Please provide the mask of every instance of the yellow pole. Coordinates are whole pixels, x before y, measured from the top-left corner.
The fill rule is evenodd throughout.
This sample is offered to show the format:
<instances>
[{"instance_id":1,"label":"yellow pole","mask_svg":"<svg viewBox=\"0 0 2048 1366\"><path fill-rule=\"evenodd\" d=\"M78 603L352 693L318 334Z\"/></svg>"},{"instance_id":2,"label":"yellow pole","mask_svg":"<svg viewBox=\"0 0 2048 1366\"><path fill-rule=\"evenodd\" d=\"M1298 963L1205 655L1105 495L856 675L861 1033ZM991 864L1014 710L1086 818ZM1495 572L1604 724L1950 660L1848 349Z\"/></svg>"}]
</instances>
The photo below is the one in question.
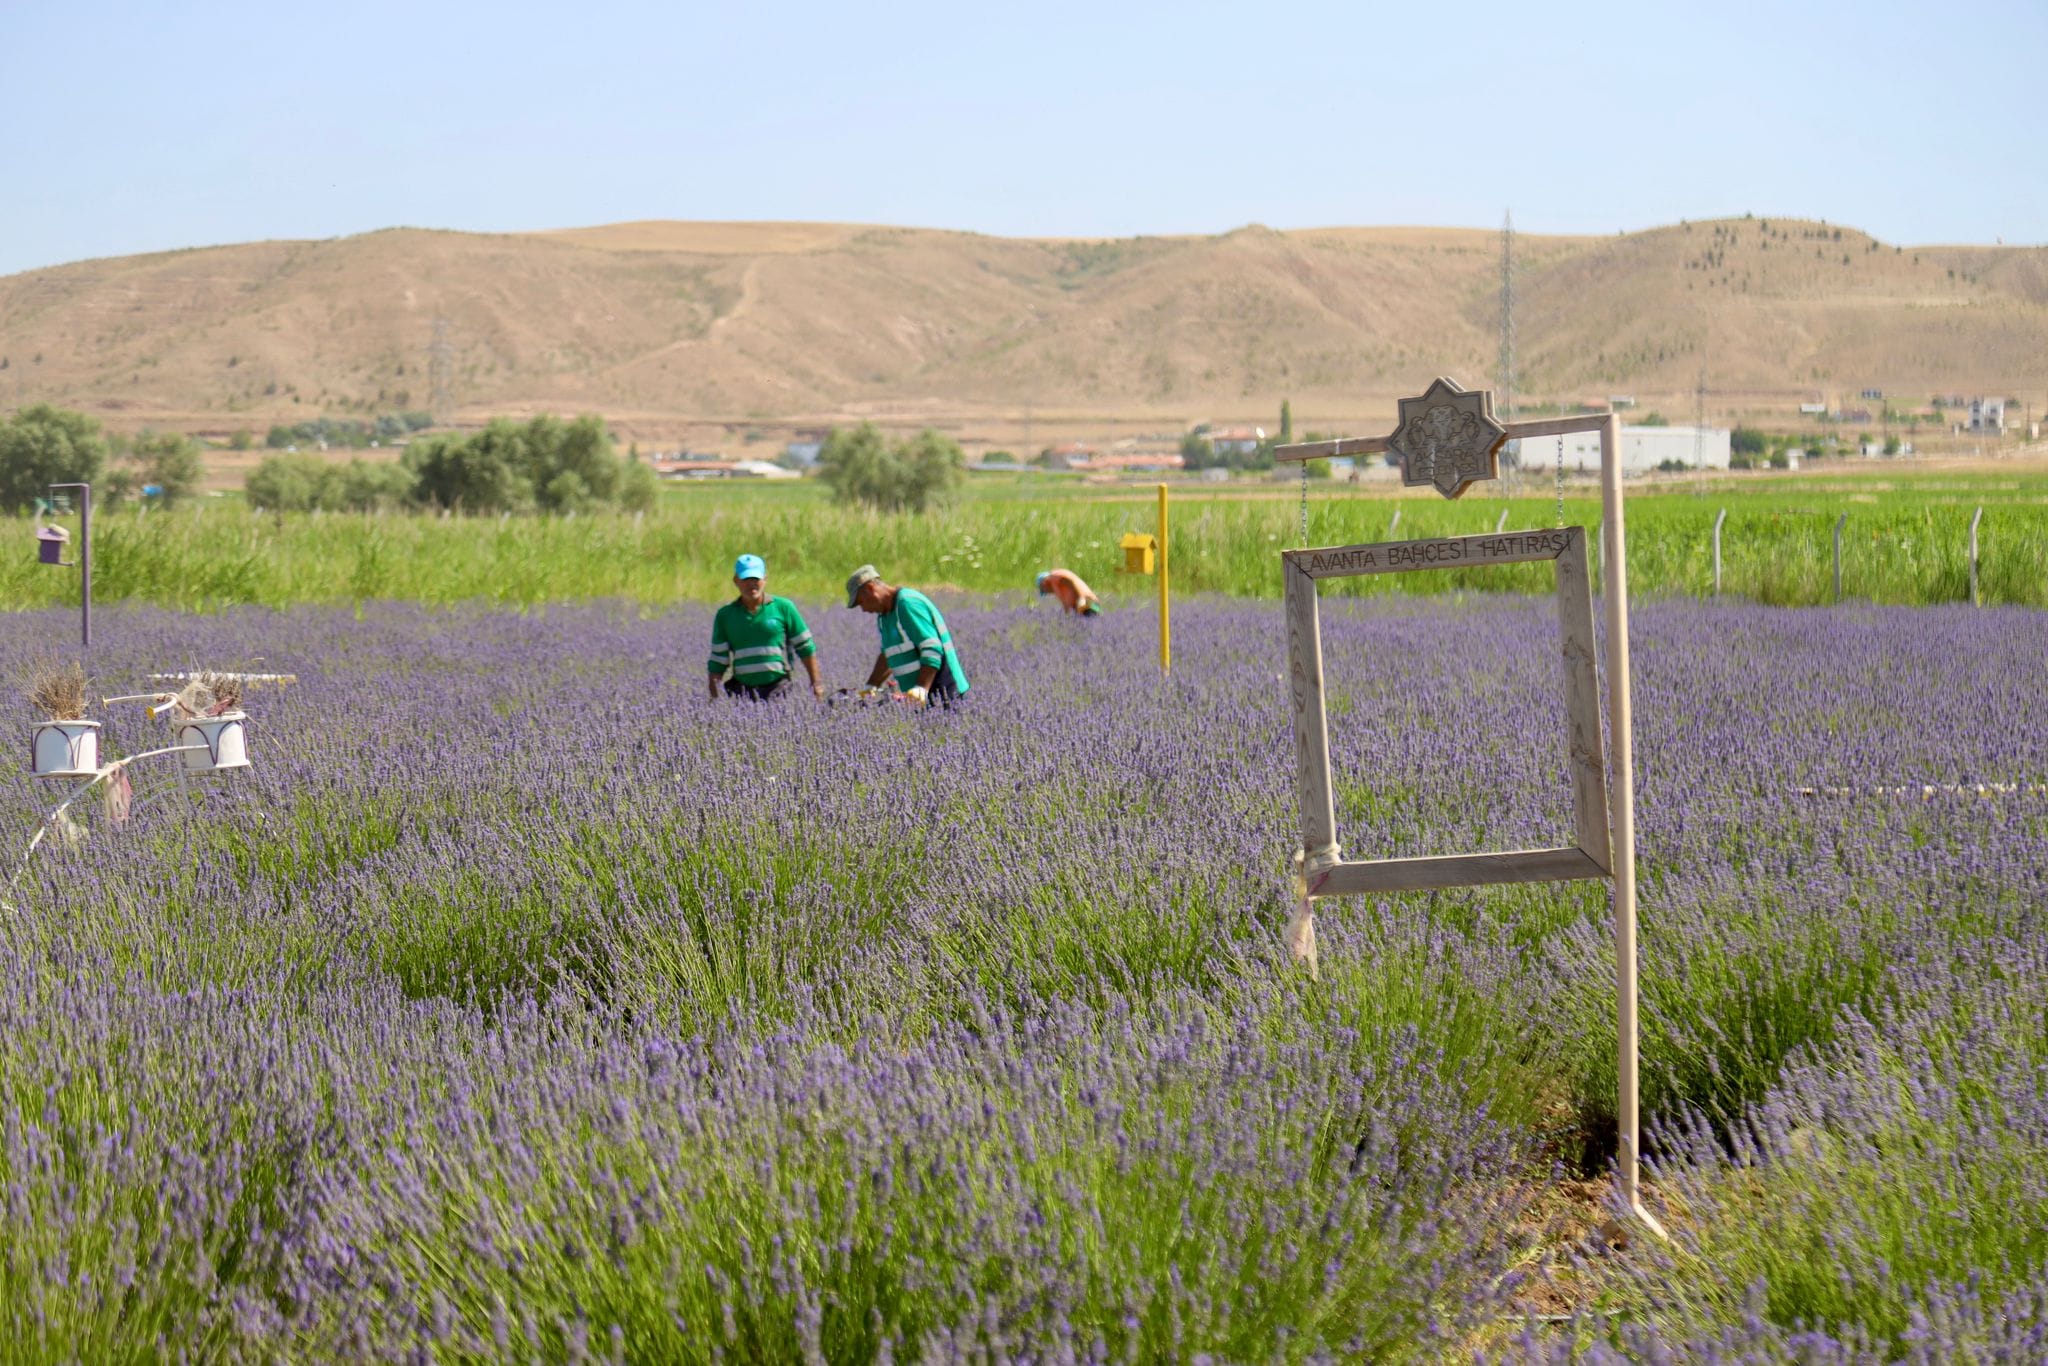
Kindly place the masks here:
<instances>
[{"instance_id":1,"label":"yellow pole","mask_svg":"<svg viewBox=\"0 0 2048 1366\"><path fill-rule=\"evenodd\" d=\"M1157 486L1158 498L1158 533L1159 648L1162 674L1170 673L1171 645L1168 575L1168 485L1162 482Z\"/></svg>"}]
</instances>

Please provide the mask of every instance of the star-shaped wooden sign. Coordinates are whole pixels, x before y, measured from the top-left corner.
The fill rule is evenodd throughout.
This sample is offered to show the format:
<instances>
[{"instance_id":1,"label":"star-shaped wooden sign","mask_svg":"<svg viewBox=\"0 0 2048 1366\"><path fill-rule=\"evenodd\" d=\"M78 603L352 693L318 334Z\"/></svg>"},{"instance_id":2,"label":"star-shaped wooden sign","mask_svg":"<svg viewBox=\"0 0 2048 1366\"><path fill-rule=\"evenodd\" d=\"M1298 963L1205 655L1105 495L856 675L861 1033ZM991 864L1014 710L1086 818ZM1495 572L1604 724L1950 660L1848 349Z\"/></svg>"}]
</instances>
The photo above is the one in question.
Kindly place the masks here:
<instances>
[{"instance_id":1,"label":"star-shaped wooden sign","mask_svg":"<svg viewBox=\"0 0 2048 1366\"><path fill-rule=\"evenodd\" d=\"M1399 421L1387 444L1401 466L1405 485L1432 485L1446 498L1458 498L1472 482L1498 478L1498 450L1508 437L1505 427L1493 416L1490 390L1465 391L1450 379L1438 377L1422 396L1399 400Z\"/></svg>"}]
</instances>

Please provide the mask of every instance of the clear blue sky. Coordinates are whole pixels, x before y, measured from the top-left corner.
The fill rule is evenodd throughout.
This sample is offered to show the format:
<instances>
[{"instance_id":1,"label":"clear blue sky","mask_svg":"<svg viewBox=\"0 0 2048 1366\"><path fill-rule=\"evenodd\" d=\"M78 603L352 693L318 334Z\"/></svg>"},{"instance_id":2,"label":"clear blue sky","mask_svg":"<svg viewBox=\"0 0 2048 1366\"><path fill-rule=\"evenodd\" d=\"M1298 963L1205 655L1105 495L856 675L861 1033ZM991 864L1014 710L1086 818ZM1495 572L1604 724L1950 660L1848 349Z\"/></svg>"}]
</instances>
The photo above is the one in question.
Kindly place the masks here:
<instances>
[{"instance_id":1,"label":"clear blue sky","mask_svg":"<svg viewBox=\"0 0 2048 1366\"><path fill-rule=\"evenodd\" d=\"M1942 5L1418 3L1042 4L720 3L276 4L0 1L0 274L93 256L265 238L337 236L394 225L514 231L645 218L834 220L956 228L1010 235L1114 235L1349 224L1497 225L1507 207L1525 231L1609 232L1741 212L1823 218L1903 243L2048 241L2048 5L2041 0L1962 0Z\"/></svg>"}]
</instances>

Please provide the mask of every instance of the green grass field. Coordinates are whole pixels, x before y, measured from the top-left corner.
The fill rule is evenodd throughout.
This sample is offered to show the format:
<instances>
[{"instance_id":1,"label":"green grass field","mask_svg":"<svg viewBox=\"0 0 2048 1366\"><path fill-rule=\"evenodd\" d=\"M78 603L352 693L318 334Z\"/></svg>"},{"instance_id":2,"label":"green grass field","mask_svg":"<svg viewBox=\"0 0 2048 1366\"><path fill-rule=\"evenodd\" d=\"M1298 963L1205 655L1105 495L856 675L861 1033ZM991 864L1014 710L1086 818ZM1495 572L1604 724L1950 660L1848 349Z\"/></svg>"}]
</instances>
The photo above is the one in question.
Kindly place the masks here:
<instances>
[{"instance_id":1,"label":"green grass field","mask_svg":"<svg viewBox=\"0 0 2048 1366\"><path fill-rule=\"evenodd\" d=\"M1054 476L979 478L946 509L919 515L882 515L834 506L822 486L708 483L669 488L656 512L566 519L254 515L231 497L145 516L124 509L95 522L94 596L192 609L378 599L525 604L617 597L650 605L724 597L733 556L747 550L766 556L776 590L804 599L830 598L854 566L871 561L896 582L977 592L1027 591L1036 571L1061 564L1083 574L1112 602L1151 596L1154 583L1118 574L1120 534L1154 529L1153 485L1089 486ZM1832 524L1845 511L1843 595L1884 604L1928 604L1968 599L1967 527L1974 508L1982 504L1980 591L1985 604L2048 605L2048 475L1898 475L1854 475L1664 483L1631 490L1627 508L1632 592L1641 597L1700 597L1712 592L1711 523L1725 507L1723 592L1771 605L1816 605L1833 599ZM1171 580L1175 592L1277 597L1276 551L1303 543L1296 486L1245 483L1173 486ZM1457 503L1316 481L1310 486L1309 543L1334 544L1493 530L1505 510L1509 529L1554 524L1555 498L1534 479L1512 500L1476 491ZM1361 593L1549 589L1544 566L1360 577L1328 590ZM19 552L0 568L0 603L13 610L75 602L76 575L35 564L26 522L13 532ZM1568 491L1566 520L1598 524L1598 491L1582 482Z\"/></svg>"}]
</instances>

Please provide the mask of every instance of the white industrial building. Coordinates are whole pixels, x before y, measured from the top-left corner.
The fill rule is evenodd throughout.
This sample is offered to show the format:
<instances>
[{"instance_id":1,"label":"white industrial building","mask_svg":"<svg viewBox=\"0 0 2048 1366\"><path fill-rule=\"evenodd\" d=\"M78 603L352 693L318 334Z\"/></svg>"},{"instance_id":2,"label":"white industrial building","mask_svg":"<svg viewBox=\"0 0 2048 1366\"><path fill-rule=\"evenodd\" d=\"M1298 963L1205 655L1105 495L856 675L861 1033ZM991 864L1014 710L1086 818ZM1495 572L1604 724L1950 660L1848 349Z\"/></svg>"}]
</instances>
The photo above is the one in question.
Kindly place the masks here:
<instances>
[{"instance_id":1,"label":"white industrial building","mask_svg":"<svg viewBox=\"0 0 2048 1366\"><path fill-rule=\"evenodd\" d=\"M1687 426L1623 426L1621 434L1624 472L1653 472L1672 461L1690 468L1730 468L1731 438L1730 430ZM1600 440L1598 432L1580 432L1562 436L1564 464L1568 472L1594 474L1600 469ZM1543 470L1555 467L1559 437L1535 437L1520 441L1520 461L1522 470Z\"/></svg>"}]
</instances>

